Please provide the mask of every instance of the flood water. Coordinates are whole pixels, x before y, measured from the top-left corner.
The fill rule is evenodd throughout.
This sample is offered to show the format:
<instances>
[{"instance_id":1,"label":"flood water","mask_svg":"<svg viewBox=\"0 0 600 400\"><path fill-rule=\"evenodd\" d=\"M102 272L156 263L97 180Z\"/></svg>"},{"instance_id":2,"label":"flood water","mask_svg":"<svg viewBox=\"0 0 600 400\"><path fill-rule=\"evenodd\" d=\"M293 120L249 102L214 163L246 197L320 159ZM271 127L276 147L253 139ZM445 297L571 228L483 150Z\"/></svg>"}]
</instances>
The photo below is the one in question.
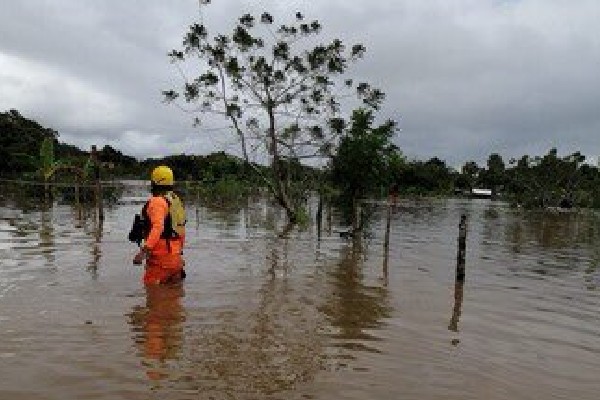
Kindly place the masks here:
<instances>
[{"instance_id":1,"label":"flood water","mask_svg":"<svg viewBox=\"0 0 600 400\"><path fill-rule=\"evenodd\" d=\"M341 225L336 214L325 212L320 241L315 224L278 238L282 215L262 200L250 200L244 206L215 208L189 203L186 257L188 278L183 285L143 288L140 268L130 262L137 248L126 240L131 221L140 204L118 204L106 209L103 225L88 210L80 216L73 206L55 203L50 207L12 195L2 188L0 202L0 399L531 399L600 399L600 220L592 213L565 214L527 213L490 200L400 200L392 212L389 256L384 255L386 207L377 206L369 236L360 243L340 236ZM455 283L458 225L462 213L468 218L465 285Z\"/></svg>"}]
</instances>

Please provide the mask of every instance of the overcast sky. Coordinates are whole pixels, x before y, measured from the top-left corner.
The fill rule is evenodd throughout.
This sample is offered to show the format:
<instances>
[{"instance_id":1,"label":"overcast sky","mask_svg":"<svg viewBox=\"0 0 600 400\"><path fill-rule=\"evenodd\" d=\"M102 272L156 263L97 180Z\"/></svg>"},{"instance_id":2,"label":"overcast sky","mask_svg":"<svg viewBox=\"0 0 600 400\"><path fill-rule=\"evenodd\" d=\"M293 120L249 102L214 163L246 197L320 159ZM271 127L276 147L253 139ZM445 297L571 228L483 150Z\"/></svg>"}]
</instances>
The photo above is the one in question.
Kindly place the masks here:
<instances>
[{"instance_id":1,"label":"overcast sky","mask_svg":"<svg viewBox=\"0 0 600 400\"><path fill-rule=\"evenodd\" d=\"M365 58L350 72L382 88L388 96L379 116L398 120L401 130L395 140L407 157L425 160L436 156L456 167L471 159L482 165L493 151L506 158L544 154L554 146L562 156L578 150L596 163L600 150L600 0L302 0L215 0L203 13L210 32L229 31L234 20L245 12L271 11L281 23L298 11L323 23L323 37L338 37L347 43L361 42L368 48ZM172 154L206 154L217 149L235 153L238 147L234 139L222 131L209 131L192 127L192 116L162 102L161 91L181 83L178 74L166 56L168 50L179 48L186 28L198 18L198 0L24 0L0 2L0 112L15 108L24 115L58 131L61 140L87 149L92 144L108 144L139 158Z\"/></svg>"}]
</instances>

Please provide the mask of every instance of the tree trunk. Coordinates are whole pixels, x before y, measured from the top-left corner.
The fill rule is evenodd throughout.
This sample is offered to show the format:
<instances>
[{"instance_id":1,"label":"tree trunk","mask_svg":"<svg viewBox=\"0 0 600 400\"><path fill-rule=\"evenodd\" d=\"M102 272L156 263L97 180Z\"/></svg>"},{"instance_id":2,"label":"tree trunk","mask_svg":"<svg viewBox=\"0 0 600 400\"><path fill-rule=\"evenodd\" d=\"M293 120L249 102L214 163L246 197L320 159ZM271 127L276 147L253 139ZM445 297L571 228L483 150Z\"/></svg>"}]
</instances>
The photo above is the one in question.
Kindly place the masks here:
<instances>
[{"instance_id":1,"label":"tree trunk","mask_svg":"<svg viewBox=\"0 0 600 400\"><path fill-rule=\"evenodd\" d=\"M282 169L281 161L277 144L274 111L272 107L268 107L269 123L269 136L272 155L273 156L271 167L273 172L275 183L274 188L276 192L275 196L280 205L284 208L289 222L293 224L297 222L297 213L290 199L286 189L284 173ZM271 102L270 95L268 101Z\"/></svg>"},{"instance_id":2,"label":"tree trunk","mask_svg":"<svg viewBox=\"0 0 600 400\"><path fill-rule=\"evenodd\" d=\"M361 225L360 221L361 217L361 211L359 202L359 198L356 196L353 197L352 206L352 229L353 233L357 233L361 229Z\"/></svg>"}]
</instances>

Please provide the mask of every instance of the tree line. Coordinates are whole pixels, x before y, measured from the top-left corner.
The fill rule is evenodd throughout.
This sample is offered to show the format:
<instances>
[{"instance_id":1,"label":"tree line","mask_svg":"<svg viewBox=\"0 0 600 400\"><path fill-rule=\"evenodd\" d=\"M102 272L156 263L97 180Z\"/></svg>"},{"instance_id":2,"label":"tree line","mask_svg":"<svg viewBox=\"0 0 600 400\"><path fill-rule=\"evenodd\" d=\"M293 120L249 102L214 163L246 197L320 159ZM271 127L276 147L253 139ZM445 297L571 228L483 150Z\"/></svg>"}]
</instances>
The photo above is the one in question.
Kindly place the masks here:
<instances>
[{"instance_id":1,"label":"tree line","mask_svg":"<svg viewBox=\"0 0 600 400\"><path fill-rule=\"evenodd\" d=\"M598 168L585 162L585 156L578 152L559 157L557 149L553 148L541 156L526 155L506 161L496 152L490 155L485 165L480 166L474 161L466 161L459 172L448 166L446 162L436 157L426 160L407 160L393 142L395 125L391 120L374 127L374 113L359 109L353 115L335 154L320 168L304 165L297 159L281 161L280 169L289 181L294 197L305 198L308 191L318 191L347 205L361 198L386 196L391 193L408 196L445 196L468 194L472 188L490 188L497 197L527 208L554 207L585 207L600 208L600 172ZM243 158L220 152L202 156L184 154L139 160L107 145L98 150L104 179L146 179L152 168L160 164L170 165L180 180L198 181L210 186L225 181L251 186L260 186L262 181L256 172L258 168L263 176L270 174L270 167L261 164L249 165ZM0 113L0 175L4 178L34 179L41 178L38 171L43 141L51 140L54 145L55 158L65 165L84 167L90 156L90 152L59 141L59 133L23 116L16 109Z\"/></svg>"}]
</instances>

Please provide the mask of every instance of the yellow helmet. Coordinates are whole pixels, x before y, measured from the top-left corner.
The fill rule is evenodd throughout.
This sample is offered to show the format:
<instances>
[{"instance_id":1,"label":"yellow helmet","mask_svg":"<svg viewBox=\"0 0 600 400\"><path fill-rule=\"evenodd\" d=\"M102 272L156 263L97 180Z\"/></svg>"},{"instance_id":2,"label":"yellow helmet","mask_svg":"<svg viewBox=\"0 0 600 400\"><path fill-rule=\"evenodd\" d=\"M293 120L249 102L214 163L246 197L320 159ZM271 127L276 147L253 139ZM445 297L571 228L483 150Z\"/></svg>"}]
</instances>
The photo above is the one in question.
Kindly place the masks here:
<instances>
[{"instance_id":1,"label":"yellow helmet","mask_svg":"<svg viewBox=\"0 0 600 400\"><path fill-rule=\"evenodd\" d=\"M151 181L154 185L163 186L172 186L174 182L173 172L169 167L165 166L158 166L152 171L151 176Z\"/></svg>"}]
</instances>

